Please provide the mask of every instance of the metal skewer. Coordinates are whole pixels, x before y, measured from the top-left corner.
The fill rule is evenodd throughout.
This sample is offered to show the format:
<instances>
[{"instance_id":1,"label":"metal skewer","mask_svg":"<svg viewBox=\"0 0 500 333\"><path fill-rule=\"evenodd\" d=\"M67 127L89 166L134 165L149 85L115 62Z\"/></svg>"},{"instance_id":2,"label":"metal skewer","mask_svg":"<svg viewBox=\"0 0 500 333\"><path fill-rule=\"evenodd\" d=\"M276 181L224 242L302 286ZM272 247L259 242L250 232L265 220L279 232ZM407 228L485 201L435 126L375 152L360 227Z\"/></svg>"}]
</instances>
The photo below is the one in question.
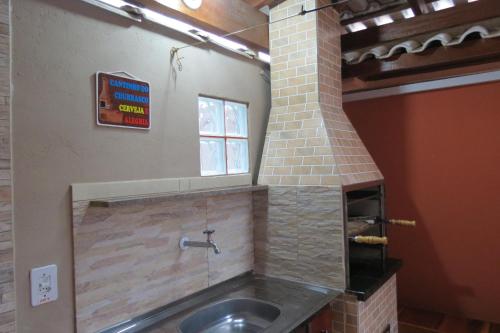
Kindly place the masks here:
<instances>
[{"instance_id":1,"label":"metal skewer","mask_svg":"<svg viewBox=\"0 0 500 333\"><path fill-rule=\"evenodd\" d=\"M416 225L416 221L414 220L396 219L381 219L380 217L376 216L361 216L357 217L351 217L349 218L349 222L354 222L356 221L365 222L369 224L381 224L381 223L397 225L404 226L415 227Z\"/></svg>"}]
</instances>

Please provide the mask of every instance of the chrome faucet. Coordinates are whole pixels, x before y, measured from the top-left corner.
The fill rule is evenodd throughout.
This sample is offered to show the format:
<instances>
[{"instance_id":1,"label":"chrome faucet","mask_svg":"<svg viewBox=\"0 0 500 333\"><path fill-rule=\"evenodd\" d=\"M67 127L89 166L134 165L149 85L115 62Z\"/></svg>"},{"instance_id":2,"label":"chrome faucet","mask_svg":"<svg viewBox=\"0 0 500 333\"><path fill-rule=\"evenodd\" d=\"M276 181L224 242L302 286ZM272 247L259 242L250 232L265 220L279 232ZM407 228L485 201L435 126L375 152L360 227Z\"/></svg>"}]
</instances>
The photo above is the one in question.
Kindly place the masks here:
<instances>
[{"instance_id":1,"label":"chrome faucet","mask_svg":"<svg viewBox=\"0 0 500 333\"><path fill-rule=\"evenodd\" d=\"M188 248L189 247L193 247L212 248L215 254L219 254L222 252L221 251L215 242L211 237L211 235L216 231L214 230L206 230L202 233L207 235L207 240L206 242L196 241L190 241L188 237L183 236L180 240L179 245L182 250L184 250Z\"/></svg>"}]
</instances>

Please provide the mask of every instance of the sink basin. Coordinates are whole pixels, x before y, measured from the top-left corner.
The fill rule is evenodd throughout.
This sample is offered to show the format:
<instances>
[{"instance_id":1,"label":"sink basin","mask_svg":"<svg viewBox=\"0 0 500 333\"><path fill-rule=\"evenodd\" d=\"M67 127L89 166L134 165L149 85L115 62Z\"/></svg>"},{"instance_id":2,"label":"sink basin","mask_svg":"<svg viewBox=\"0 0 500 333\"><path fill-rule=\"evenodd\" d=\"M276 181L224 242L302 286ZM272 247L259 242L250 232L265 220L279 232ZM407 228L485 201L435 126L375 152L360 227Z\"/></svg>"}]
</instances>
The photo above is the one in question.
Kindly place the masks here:
<instances>
[{"instance_id":1,"label":"sink basin","mask_svg":"<svg viewBox=\"0 0 500 333\"><path fill-rule=\"evenodd\" d=\"M215 303L210 305L192 314L181 322L179 329L181 333L255 333L260 332L270 325L280 314L280 308L265 302L253 299L230 299Z\"/></svg>"}]
</instances>

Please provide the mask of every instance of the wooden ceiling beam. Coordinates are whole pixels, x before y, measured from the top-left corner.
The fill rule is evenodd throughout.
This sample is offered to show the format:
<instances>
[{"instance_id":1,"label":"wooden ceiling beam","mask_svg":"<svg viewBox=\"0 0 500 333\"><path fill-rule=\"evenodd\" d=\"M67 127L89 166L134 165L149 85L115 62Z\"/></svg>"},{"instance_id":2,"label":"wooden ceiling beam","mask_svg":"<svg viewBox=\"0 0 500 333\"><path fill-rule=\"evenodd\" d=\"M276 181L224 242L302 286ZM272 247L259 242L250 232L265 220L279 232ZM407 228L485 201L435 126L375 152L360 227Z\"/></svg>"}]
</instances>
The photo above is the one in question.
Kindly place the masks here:
<instances>
[{"instance_id":1,"label":"wooden ceiling beam","mask_svg":"<svg viewBox=\"0 0 500 333\"><path fill-rule=\"evenodd\" d=\"M268 16L253 7L243 0L214 0L204 1L201 7L196 10L192 10L183 4L183 0L139 0L145 7L162 14L172 17L201 28L213 33L220 34L227 34L245 28L256 25L265 24L261 26L244 32L229 38L258 50L265 51L269 49L269 32L268 25L263 23L268 23Z\"/></svg>"},{"instance_id":2,"label":"wooden ceiling beam","mask_svg":"<svg viewBox=\"0 0 500 333\"><path fill-rule=\"evenodd\" d=\"M415 15L429 14L429 9L427 5L425 0L407 0Z\"/></svg>"},{"instance_id":3,"label":"wooden ceiling beam","mask_svg":"<svg viewBox=\"0 0 500 333\"><path fill-rule=\"evenodd\" d=\"M452 8L423 15L417 16L413 18L397 22L352 33L346 34L342 36L342 51L344 52L359 49L370 46L410 37L416 35L438 31L456 26L472 23L500 16L500 1L496 0L482 0L464 5L456 6Z\"/></svg>"},{"instance_id":4,"label":"wooden ceiling beam","mask_svg":"<svg viewBox=\"0 0 500 333\"><path fill-rule=\"evenodd\" d=\"M413 54L405 53L395 57L393 60L368 60L356 65L344 65L342 68L342 74L343 78L358 78L365 81L372 80L377 80L395 76L420 73L426 71L439 70L469 64L486 62L495 59L500 59L500 38L494 38L492 39L478 39L463 42L460 46L446 47L437 47L429 49L421 53Z\"/></svg>"},{"instance_id":5,"label":"wooden ceiling beam","mask_svg":"<svg viewBox=\"0 0 500 333\"><path fill-rule=\"evenodd\" d=\"M346 25L357 22L361 22L372 19L379 16L386 15L390 15L405 9L409 8L408 5L404 4L403 5L399 5L391 6L385 8L381 10L374 11L367 14L355 16L351 18L347 19L341 21L341 24L345 26Z\"/></svg>"},{"instance_id":6,"label":"wooden ceiling beam","mask_svg":"<svg viewBox=\"0 0 500 333\"><path fill-rule=\"evenodd\" d=\"M500 60L492 60L494 61L479 64L475 64L440 70L427 72L423 72L378 80L370 81L364 81L357 78L347 78L342 80L343 94L394 87L403 85L456 77L474 74L477 74L500 70Z\"/></svg>"}]
</instances>

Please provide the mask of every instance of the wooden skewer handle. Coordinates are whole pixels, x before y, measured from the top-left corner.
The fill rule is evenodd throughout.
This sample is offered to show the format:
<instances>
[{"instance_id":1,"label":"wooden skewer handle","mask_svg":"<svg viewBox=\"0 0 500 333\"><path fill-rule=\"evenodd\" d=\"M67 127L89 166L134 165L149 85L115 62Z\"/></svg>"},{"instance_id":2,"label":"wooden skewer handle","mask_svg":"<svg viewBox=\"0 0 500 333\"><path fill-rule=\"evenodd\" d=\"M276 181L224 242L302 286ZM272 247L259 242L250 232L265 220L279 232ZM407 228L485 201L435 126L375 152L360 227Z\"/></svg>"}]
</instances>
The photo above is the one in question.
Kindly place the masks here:
<instances>
[{"instance_id":1,"label":"wooden skewer handle","mask_svg":"<svg viewBox=\"0 0 500 333\"><path fill-rule=\"evenodd\" d=\"M416 221L414 220L409 220L395 219L391 219L390 218L389 223L396 225L407 226L411 227L415 227L416 225Z\"/></svg>"},{"instance_id":2,"label":"wooden skewer handle","mask_svg":"<svg viewBox=\"0 0 500 333\"><path fill-rule=\"evenodd\" d=\"M389 244L388 243L388 241L387 237L367 236L356 236L353 238L354 242L362 244L385 245Z\"/></svg>"}]
</instances>

